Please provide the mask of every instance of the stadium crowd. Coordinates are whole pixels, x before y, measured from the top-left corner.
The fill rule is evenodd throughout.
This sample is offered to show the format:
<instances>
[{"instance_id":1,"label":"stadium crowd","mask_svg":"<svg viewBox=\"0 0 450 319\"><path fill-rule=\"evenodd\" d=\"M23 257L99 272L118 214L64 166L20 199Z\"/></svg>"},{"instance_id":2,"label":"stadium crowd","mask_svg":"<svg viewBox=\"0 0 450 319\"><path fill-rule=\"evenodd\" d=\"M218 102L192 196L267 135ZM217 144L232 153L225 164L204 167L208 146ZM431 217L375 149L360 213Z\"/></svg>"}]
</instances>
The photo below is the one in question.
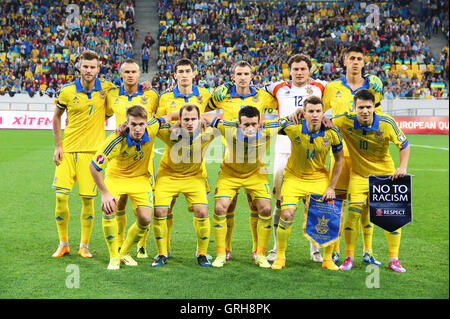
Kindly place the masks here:
<instances>
[{"instance_id":1,"label":"stadium crowd","mask_svg":"<svg viewBox=\"0 0 450 319\"><path fill-rule=\"evenodd\" d=\"M162 92L175 83L172 77L175 60L188 56L196 65L199 72L195 83L202 87L215 87L230 80L230 66L237 60L246 59L254 66L255 76L253 84L258 85L288 77L286 58L299 51L313 57L314 76L329 82L344 75L341 53L350 42L359 42L365 47L367 56L365 72L378 75L386 86L386 98L447 96L446 82L449 65L448 45L442 50L439 61L434 59L427 41L434 33L443 32L448 38L448 0L429 0L419 5L416 12L410 8L409 1L400 0L376 3L379 9L381 23L375 28L365 27L370 11L358 2L343 1L335 2L259 2L196 0L192 1L160 0L158 6L160 19L158 71L151 84L157 91ZM101 54L102 64L99 77L117 82L121 61L134 55L133 46L138 33L134 26L134 0L80 1L80 27L68 28L66 10L69 0L50 1L44 0L0 2L0 94L22 92L52 96L61 86L77 77L76 60L80 53L89 48Z\"/></svg>"},{"instance_id":2,"label":"stadium crowd","mask_svg":"<svg viewBox=\"0 0 450 319\"><path fill-rule=\"evenodd\" d=\"M407 1L378 2L380 20L384 19L388 23L380 23L377 28L369 28L365 26L369 13L360 3L347 1L322 3L294 2L258 2L226 1L218 2L202 0L187 2L181 1L161 0L159 4L160 24L160 54L158 64L158 72L153 80L153 86L161 92L175 83L171 76L174 62L181 57L190 57L198 67L198 85L208 87L214 87L230 79L229 68L234 61L244 59L251 62L255 70L254 85L275 81L281 77L287 78L286 58L293 53L300 52L310 55L315 60L314 75L318 78L329 81L341 77L344 72L341 53L350 42L359 42L365 47L367 56L365 72L378 75L394 96L425 97L431 90L430 85L434 82L445 82L443 72L448 72L448 47L439 62L434 59L427 41L427 34L420 24L420 20L426 20L439 14L443 32L448 28L448 14L442 11L442 7L448 7L448 1L439 1L439 5L431 4L419 10L419 16L411 10Z\"/></svg>"},{"instance_id":3,"label":"stadium crowd","mask_svg":"<svg viewBox=\"0 0 450 319\"><path fill-rule=\"evenodd\" d=\"M13 0L0 2L0 70L0 93L13 95L19 92L24 93L28 92L30 96L38 93L52 96L61 86L74 80L78 73L76 66L77 57L86 49L92 49L100 54L102 60L101 77L114 81L117 77L120 65L123 60L133 55L133 46L136 35L134 27L134 0L121 1L115 0L91 1L75 1L79 9L79 25L74 17L77 12L67 11L70 1L66 0L51 1L45 0Z\"/></svg>"}]
</instances>

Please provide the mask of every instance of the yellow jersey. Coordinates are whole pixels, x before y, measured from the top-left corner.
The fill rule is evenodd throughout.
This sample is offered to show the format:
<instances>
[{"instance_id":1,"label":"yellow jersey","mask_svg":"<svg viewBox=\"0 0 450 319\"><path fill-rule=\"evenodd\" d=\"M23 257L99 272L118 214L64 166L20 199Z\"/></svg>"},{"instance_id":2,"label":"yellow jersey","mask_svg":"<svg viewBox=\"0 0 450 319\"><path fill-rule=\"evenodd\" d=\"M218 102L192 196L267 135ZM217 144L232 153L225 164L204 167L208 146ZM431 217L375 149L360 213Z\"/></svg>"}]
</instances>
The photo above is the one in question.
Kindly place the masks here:
<instances>
[{"instance_id":1,"label":"yellow jersey","mask_svg":"<svg viewBox=\"0 0 450 319\"><path fill-rule=\"evenodd\" d=\"M265 111L266 109L277 110L278 108L278 102L276 98L263 89L255 89L250 86L250 93L245 95L241 95L236 92L236 86L232 85L230 91L224 99L220 101L215 100L214 97L210 99L206 108L206 111L221 109L223 110L223 120L231 122L234 122L238 120L238 116L240 109L248 105L256 107L260 112L261 116Z\"/></svg>"},{"instance_id":2,"label":"yellow jersey","mask_svg":"<svg viewBox=\"0 0 450 319\"><path fill-rule=\"evenodd\" d=\"M327 154L331 148L334 154L341 152L343 148L342 141L342 137L338 129L334 127L330 129L325 129L321 128L318 132L313 134L308 131L306 120L304 120L296 126L286 118L278 120L283 128L279 134L285 134L291 139L291 154L286 165L285 170L297 177L303 179L315 179L316 177L329 174L328 170L326 167Z\"/></svg>"},{"instance_id":3,"label":"yellow jersey","mask_svg":"<svg viewBox=\"0 0 450 319\"><path fill-rule=\"evenodd\" d=\"M196 105L199 109L202 114L212 94L205 88L200 88L193 84L191 94L187 95L182 94L178 89L178 86L175 86L172 92L165 92L160 96L159 103L156 115L157 117L164 116L175 111L177 111L186 104L192 104Z\"/></svg>"},{"instance_id":4,"label":"yellow jersey","mask_svg":"<svg viewBox=\"0 0 450 319\"><path fill-rule=\"evenodd\" d=\"M124 178L131 178L141 176L149 176L153 170L149 170L149 167L152 167L150 159L155 138L161 126L164 122L164 119L159 119L151 118L144 134L140 141L136 142L131 139L129 135L123 136L114 133L108 136L93 158L92 163L97 170L101 171L109 164L104 175Z\"/></svg>"},{"instance_id":5,"label":"yellow jersey","mask_svg":"<svg viewBox=\"0 0 450 319\"><path fill-rule=\"evenodd\" d=\"M398 127L394 119L388 115L382 113L378 114L374 113L374 119L371 127L365 127L360 125L355 114L350 114L346 113L342 115L339 115L332 119L333 124L339 128L350 154L352 171L364 177L371 175L387 175L395 173L394 163L389 152L389 145L391 141L400 149L404 149L409 145L409 141L403 133Z\"/></svg>"},{"instance_id":6,"label":"yellow jersey","mask_svg":"<svg viewBox=\"0 0 450 319\"><path fill-rule=\"evenodd\" d=\"M170 131L173 123L166 123L161 128L157 136L166 144L165 149L158 167L158 172L164 171L169 175L176 178L185 178L189 176L194 176L203 173L203 161L206 150L215 137L214 130L210 125L205 129L199 129L192 137L185 133L180 129L174 129Z\"/></svg>"},{"instance_id":7,"label":"yellow jersey","mask_svg":"<svg viewBox=\"0 0 450 319\"><path fill-rule=\"evenodd\" d=\"M331 108L333 117L345 113L355 113L354 104L354 96L357 91L363 89L370 89L369 80L366 76L363 86L353 91L350 86L347 84L346 77L344 76L334 81L330 82L326 85L323 95L323 99L324 109L325 112ZM381 100L382 96L379 92L375 92L371 90L375 97L375 109L377 113L381 112Z\"/></svg>"},{"instance_id":8,"label":"yellow jersey","mask_svg":"<svg viewBox=\"0 0 450 319\"><path fill-rule=\"evenodd\" d=\"M225 141L225 152L221 167L222 171L233 177L242 178L246 178L255 174L259 175L268 174L265 165L264 157L268 146L272 137L276 136L281 127L278 121L264 121L264 127L260 128L255 136L251 138L245 137L236 122L231 122L220 120L217 116L210 125L219 130Z\"/></svg>"},{"instance_id":9,"label":"yellow jersey","mask_svg":"<svg viewBox=\"0 0 450 319\"><path fill-rule=\"evenodd\" d=\"M111 82L95 79L95 86L91 91L87 92L82 86L79 77L75 81L63 87L57 92L56 99L56 107L67 112L67 125L64 130L62 141L62 147L64 152L96 152L105 138L105 117L111 116L112 112L106 109L106 99L108 91L116 86Z\"/></svg>"},{"instance_id":10,"label":"yellow jersey","mask_svg":"<svg viewBox=\"0 0 450 319\"><path fill-rule=\"evenodd\" d=\"M123 85L118 88L113 89L108 92L107 97L107 108L111 110L115 114L116 120L116 127L126 122L126 112L128 108L134 105L139 105L144 107L148 112L149 119L154 112L155 114L158 104L158 94L153 90L142 91L142 87L141 84L138 84L138 90L134 94L130 95L126 92Z\"/></svg>"}]
</instances>

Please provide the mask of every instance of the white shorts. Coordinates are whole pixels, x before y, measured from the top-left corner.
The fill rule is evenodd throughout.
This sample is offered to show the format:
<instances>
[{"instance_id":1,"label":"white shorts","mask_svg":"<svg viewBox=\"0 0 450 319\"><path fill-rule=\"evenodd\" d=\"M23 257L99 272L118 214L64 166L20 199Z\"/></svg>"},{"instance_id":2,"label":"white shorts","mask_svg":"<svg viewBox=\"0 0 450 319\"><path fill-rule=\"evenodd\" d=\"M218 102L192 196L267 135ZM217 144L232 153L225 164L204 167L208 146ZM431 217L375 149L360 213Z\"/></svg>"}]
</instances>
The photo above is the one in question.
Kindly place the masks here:
<instances>
[{"instance_id":1,"label":"white shorts","mask_svg":"<svg viewBox=\"0 0 450 319\"><path fill-rule=\"evenodd\" d=\"M286 164L290 155L289 153L275 153L274 160L273 182L273 194L275 199L277 200L281 200L281 191L283 180L283 176Z\"/></svg>"}]
</instances>

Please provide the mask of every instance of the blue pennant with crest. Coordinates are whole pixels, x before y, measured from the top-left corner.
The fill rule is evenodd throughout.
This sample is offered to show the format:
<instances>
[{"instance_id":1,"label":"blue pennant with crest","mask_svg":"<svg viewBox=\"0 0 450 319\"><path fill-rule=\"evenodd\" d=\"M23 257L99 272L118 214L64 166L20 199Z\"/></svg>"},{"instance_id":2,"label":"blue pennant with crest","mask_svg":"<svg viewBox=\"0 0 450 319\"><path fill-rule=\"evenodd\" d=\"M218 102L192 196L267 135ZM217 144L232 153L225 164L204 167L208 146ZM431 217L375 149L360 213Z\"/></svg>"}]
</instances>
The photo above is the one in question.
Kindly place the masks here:
<instances>
[{"instance_id":1,"label":"blue pennant with crest","mask_svg":"<svg viewBox=\"0 0 450 319\"><path fill-rule=\"evenodd\" d=\"M340 237L342 231L345 208L345 200L338 199L336 198L330 201L326 202L321 201L322 195L309 194L306 199L303 220L303 232L305 237L311 242L318 247L321 248L334 244Z\"/></svg>"}]
</instances>

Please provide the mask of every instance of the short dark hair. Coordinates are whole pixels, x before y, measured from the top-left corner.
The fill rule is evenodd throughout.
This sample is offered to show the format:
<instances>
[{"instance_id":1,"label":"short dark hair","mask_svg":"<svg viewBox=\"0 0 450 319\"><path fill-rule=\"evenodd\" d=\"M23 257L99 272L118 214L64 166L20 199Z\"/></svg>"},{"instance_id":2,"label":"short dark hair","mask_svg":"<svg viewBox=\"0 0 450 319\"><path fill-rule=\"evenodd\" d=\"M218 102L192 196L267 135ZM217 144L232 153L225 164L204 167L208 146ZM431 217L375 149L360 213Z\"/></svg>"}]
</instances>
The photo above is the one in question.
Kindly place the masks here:
<instances>
[{"instance_id":1,"label":"short dark hair","mask_svg":"<svg viewBox=\"0 0 450 319\"><path fill-rule=\"evenodd\" d=\"M354 96L354 104L356 105L357 100L365 100L365 101L369 100L373 103L375 104L375 97L373 93L368 89L361 89L356 92Z\"/></svg>"},{"instance_id":2,"label":"short dark hair","mask_svg":"<svg viewBox=\"0 0 450 319\"><path fill-rule=\"evenodd\" d=\"M193 72L195 70L195 66L193 62L190 59L186 58L181 58L175 63L174 67L174 71L176 74L178 66L182 66L189 65L192 69Z\"/></svg>"},{"instance_id":3,"label":"short dark hair","mask_svg":"<svg viewBox=\"0 0 450 319\"><path fill-rule=\"evenodd\" d=\"M360 53L364 55L364 51L362 47L358 45L351 45L350 47L346 49L344 55L346 55L350 53L351 52L355 52Z\"/></svg>"},{"instance_id":4,"label":"short dark hair","mask_svg":"<svg viewBox=\"0 0 450 319\"><path fill-rule=\"evenodd\" d=\"M240 109L238 116L240 122L241 121L241 117L244 116L250 118L258 116L258 122L260 118L260 113L258 109L257 108L253 106L247 105Z\"/></svg>"},{"instance_id":5,"label":"short dark hair","mask_svg":"<svg viewBox=\"0 0 450 319\"><path fill-rule=\"evenodd\" d=\"M137 117L144 118L148 119L148 113L146 109L143 106L139 105L134 105L127 109L126 114L127 119L128 121L128 117L131 116Z\"/></svg>"},{"instance_id":6,"label":"short dark hair","mask_svg":"<svg viewBox=\"0 0 450 319\"><path fill-rule=\"evenodd\" d=\"M294 55L290 57L288 61L288 66L290 70L293 63L298 63L303 61L308 65L308 69L311 69L312 65L311 59L307 56L303 54L294 54Z\"/></svg>"},{"instance_id":7,"label":"short dark hair","mask_svg":"<svg viewBox=\"0 0 450 319\"><path fill-rule=\"evenodd\" d=\"M306 109L306 105L308 104L312 104L315 105L320 104L322 107L322 111L323 109L323 102L321 98L317 96L310 96L304 100L303 105L304 109Z\"/></svg>"},{"instance_id":8,"label":"short dark hair","mask_svg":"<svg viewBox=\"0 0 450 319\"><path fill-rule=\"evenodd\" d=\"M199 118L200 116L200 112L198 106L194 104L185 104L185 105L181 107L179 111L179 116L181 120L182 116L182 115L184 111L190 112L194 110L196 110Z\"/></svg>"},{"instance_id":9,"label":"short dark hair","mask_svg":"<svg viewBox=\"0 0 450 319\"><path fill-rule=\"evenodd\" d=\"M232 69L232 73L233 75L237 67L246 67L251 68L249 69L253 72L252 66L251 65L248 61L243 60L239 61L233 64Z\"/></svg>"}]
</instances>

